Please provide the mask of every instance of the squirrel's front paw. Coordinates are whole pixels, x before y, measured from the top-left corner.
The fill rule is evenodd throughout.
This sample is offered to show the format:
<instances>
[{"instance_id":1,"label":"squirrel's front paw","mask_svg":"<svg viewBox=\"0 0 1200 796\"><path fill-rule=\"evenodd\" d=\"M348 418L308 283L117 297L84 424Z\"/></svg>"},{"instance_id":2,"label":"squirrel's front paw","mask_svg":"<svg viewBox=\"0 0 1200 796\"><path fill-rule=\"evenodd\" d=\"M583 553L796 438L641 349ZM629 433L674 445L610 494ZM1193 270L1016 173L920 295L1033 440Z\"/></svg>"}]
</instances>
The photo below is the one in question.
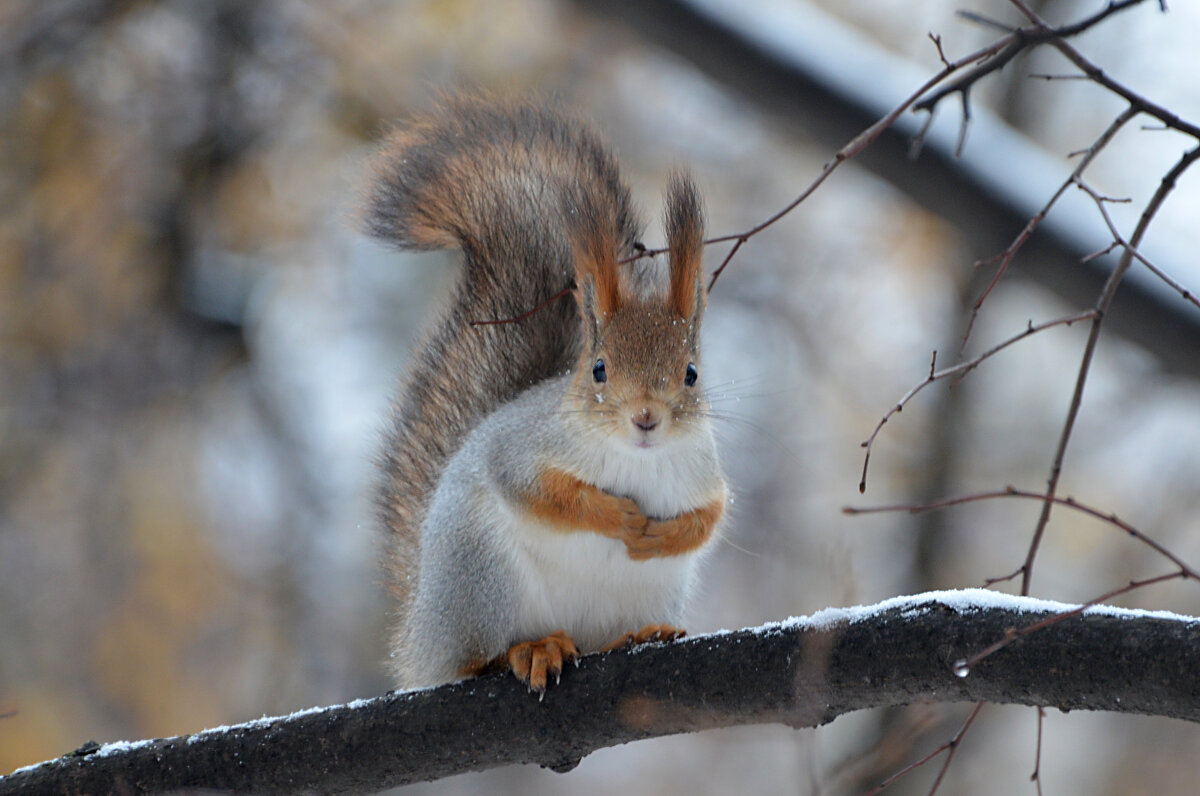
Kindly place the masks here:
<instances>
[{"instance_id":1,"label":"squirrel's front paw","mask_svg":"<svg viewBox=\"0 0 1200 796\"><path fill-rule=\"evenodd\" d=\"M684 637L687 632L683 629L667 624L650 624L635 632L627 632L615 641L605 647L600 651L609 651L651 642L667 642Z\"/></svg>"},{"instance_id":2,"label":"squirrel's front paw","mask_svg":"<svg viewBox=\"0 0 1200 796\"><path fill-rule=\"evenodd\" d=\"M630 538L639 536L646 530L650 520L644 515L636 502L628 498L617 498L617 503L620 529L625 537Z\"/></svg>"},{"instance_id":3,"label":"squirrel's front paw","mask_svg":"<svg viewBox=\"0 0 1200 796\"><path fill-rule=\"evenodd\" d=\"M650 520L641 533L624 539L630 559L642 561L653 558L674 556L696 550L709 540L722 508L721 501L667 520Z\"/></svg>"},{"instance_id":4,"label":"squirrel's front paw","mask_svg":"<svg viewBox=\"0 0 1200 796\"><path fill-rule=\"evenodd\" d=\"M558 631L538 641L517 643L507 651L507 660L514 674L532 690L544 695L547 684L547 675L552 674L557 682L561 674L563 662L577 659L579 652L572 639L564 631Z\"/></svg>"},{"instance_id":5,"label":"squirrel's front paw","mask_svg":"<svg viewBox=\"0 0 1200 796\"><path fill-rule=\"evenodd\" d=\"M606 495L603 521L596 524L595 530L608 537L624 542L627 546L644 535L650 521L633 499L612 495Z\"/></svg>"},{"instance_id":6,"label":"squirrel's front paw","mask_svg":"<svg viewBox=\"0 0 1200 796\"><path fill-rule=\"evenodd\" d=\"M628 556L634 560L647 560L653 558L672 556L687 551L696 545L690 537L692 529L689 523L676 519L661 521L657 520L649 521L643 531L625 539Z\"/></svg>"}]
</instances>

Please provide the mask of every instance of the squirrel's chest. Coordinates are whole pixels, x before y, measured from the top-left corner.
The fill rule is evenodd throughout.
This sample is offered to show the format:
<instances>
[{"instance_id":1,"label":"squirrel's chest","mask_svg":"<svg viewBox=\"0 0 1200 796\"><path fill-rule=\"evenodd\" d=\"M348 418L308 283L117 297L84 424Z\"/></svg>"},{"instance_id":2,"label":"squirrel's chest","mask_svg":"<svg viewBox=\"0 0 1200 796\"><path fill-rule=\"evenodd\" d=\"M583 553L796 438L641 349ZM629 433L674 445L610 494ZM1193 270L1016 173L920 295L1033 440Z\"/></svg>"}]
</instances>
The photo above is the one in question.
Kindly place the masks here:
<instances>
[{"instance_id":1,"label":"squirrel's chest","mask_svg":"<svg viewBox=\"0 0 1200 796\"><path fill-rule=\"evenodd\" d=\"M625 632L656 622L680 623L683 603L697 562L694 554L644 561L630 560L622 543L587 531L566 532L540 527L527 527L518 532L514 560L518 573L518 594L514 594L518 635L534 638L564 629L584 652L603 648Z\"/></svg>"},{"instance_id":2,"label":"squirrel's chest","mask_svg":"<svg viewBox=\"0 0 1200 796\"><path fill-rule=\"evenodd\" d=\"M666 519L707 504L717 492L722 491L720 470L717 464L713 441L709 435L705 435L692 444L676 446L656 451L630 451L620 445L606 452L581 471L589 473L587 480L609 493L633 499L648 517Z\"/></svg>"}]
</instances>

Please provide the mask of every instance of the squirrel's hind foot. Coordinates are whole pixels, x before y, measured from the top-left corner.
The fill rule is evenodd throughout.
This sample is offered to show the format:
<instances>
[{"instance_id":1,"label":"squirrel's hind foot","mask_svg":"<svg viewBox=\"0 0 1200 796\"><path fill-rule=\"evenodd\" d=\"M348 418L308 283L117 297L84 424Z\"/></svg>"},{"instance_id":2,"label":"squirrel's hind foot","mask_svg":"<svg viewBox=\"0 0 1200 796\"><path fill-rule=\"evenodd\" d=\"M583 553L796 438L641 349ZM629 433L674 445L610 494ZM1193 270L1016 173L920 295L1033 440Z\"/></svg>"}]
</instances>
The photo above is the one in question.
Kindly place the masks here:
<instances>
[{"instance_id":1,"label":"squirrel's hind foot","mask_svg":"<svg viewBox=\"0 0 1200 796\"><path fill-rule=\"evenodd\" d=\"M557 682L561 674L563 663L578 658L579 652L571 637L561 630L538 641L524 642L513 645L508 651L506 656L512 672L533 691L544 694L547 684L547 676L552 674Z\"/></svg>"},{"instance_id":2,"label":"squirrel's hind foot","mask_svg":"<svg viewBox=\"0 0 1200 796\"><path fill-rule=\"evenodd\" d=\"M668 642L686 636L686 630L667 624L650 624L637 631L626 633L610 644L605 647L600 651L606 652L652 642Z\"/></svg>"}]
</instances>

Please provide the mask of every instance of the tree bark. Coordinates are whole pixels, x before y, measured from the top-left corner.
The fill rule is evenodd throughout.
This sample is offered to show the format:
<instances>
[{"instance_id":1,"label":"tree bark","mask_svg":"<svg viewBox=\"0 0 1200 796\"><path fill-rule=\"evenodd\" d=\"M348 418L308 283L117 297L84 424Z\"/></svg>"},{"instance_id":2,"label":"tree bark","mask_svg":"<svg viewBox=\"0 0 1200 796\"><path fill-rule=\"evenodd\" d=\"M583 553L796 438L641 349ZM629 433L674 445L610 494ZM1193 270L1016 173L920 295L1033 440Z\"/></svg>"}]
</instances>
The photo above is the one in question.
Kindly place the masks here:
<instances>
[{"instance_id":1,"label":"tree bark","mask_svg":"<svg viewBox=\"0 0 1200 796\"><path fill-rule=\"evenodd\" d=\"M953 666L1006 635L1064 609L1040 601L1017 598L988 599L975 606L944 593L890 601L870 609L828 612L813 618L591 656L567 670L541 701L509 675L492 675L432 689L400 693L184 736L129 744L89 745L61 758L0 778L0 794L157 792L189 788L224 789L241 792L320 793L364 792L516 763L533 763L566 771L595 749L656 736L743 724L776 722L795 727L818 726L850 711L929 699L941 702L978 701L1149 714L1200 722L1200 620L1124 612L1092 612L1066 618L1012 642L958 677Z\"/></svg>"}]
</instances>

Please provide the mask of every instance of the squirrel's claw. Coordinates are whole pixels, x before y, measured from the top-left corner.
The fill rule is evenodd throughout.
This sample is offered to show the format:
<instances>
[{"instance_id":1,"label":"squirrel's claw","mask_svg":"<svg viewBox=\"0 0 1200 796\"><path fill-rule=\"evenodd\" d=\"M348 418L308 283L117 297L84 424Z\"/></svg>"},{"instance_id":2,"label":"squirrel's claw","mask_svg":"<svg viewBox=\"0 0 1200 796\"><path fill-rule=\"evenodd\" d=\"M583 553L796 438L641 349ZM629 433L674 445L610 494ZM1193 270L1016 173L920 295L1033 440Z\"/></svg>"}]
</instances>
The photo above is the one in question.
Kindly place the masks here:
<instances>
[{"instance_id":1,"label":"squirrel's claw","mask_svg":"<svg viewBox=\"0 0 1200 796\"><path fill-rule=\"evenodd\" d=\"M514 674L532 690L543 696L546 688L548 675L553 675L557 684L560 678L564 661L577 660L579 652L572 639L564 631L558 631L538 641L518 643L509 648L507 655L508 663Z\"/></svg>"},{"instance_id":2,"label":"squirrel's claw","mask_svg":"<svg viewBox=\"0 0 1200 796\"><path fill-rule=\"evenodd\" d=\"M652 642L668 642L686 636L686 630L667 624L650 624L637 631L626 633L600 651L609 651Z\"/></svg>"}]
</instances>

